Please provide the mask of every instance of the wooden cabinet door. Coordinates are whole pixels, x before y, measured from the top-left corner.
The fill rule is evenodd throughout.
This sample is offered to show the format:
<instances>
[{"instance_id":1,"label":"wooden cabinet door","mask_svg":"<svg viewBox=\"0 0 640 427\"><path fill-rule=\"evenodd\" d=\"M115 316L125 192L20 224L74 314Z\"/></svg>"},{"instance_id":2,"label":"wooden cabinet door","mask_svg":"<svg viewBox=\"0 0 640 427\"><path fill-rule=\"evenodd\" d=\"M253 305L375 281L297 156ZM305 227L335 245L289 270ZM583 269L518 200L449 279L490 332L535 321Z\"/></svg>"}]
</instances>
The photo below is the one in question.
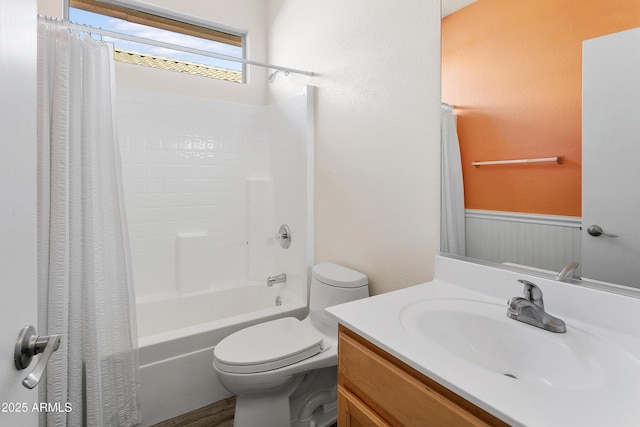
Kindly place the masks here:
<instances>
[{"instance_id":1,"label":"wooden cabinet door","mask_svg":"<svg viewBox=\"0 0 640 427\"><path fill-rule=\"evenodd\" d=\"M385 427L390 425L386 422L376 413L362 402L355 396L342 386L338 386L338 427Z\"/></svg>"},{"instance_id":2,"label":"wooden cabinet door","mask_svg":"<svg viewBox=\"0 0 640 427\"><path fill-rule=\"evenodd\" d=\"M407 365L346 328L340 327L338 350L338 382L341 392L338 399L339 427L364 425L371 426L396 426L473 427L504 426L508 425Z\"/></svg>"}]
</instances>

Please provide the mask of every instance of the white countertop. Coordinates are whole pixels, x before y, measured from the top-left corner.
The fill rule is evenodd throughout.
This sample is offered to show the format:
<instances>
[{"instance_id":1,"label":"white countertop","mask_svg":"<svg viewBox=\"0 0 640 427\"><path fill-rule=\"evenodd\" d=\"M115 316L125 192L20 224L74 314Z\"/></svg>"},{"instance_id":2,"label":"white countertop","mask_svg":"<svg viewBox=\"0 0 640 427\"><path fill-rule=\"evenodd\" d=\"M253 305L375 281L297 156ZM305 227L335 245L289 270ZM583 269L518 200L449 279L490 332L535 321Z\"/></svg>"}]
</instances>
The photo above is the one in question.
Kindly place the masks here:
<instances>
[{"instance_id":1,"label":"white countertop","mask_svg":"<svg viewBox=\"0 0 640 427\"><path fill-rule=\"evenodd\" d=\"M414 368L492 414L512 425L540 426L640 426L640 299L552 280L490 266L439 256L436 260L435 279L431 282L328 308L328 314L342 324ZM606 374L593 381L583 381L551 387L510 378L470 362L425 339L416 339L401 322L402 313L420 301L442 299L461 299L503 305L506 319L507 299L522 295L522 286L516 279L525 279L536 283L543 292L546 312L564 320L567 325L567 334L556 334L509 319L524 328L533 328L541 334L553 334L553 340L567 340L568 345L577 334L595 336L602 345L615 350L615 354L625 361L621 364L584 355L595 368L606 367Z\"/></svg>"}]
</instances>

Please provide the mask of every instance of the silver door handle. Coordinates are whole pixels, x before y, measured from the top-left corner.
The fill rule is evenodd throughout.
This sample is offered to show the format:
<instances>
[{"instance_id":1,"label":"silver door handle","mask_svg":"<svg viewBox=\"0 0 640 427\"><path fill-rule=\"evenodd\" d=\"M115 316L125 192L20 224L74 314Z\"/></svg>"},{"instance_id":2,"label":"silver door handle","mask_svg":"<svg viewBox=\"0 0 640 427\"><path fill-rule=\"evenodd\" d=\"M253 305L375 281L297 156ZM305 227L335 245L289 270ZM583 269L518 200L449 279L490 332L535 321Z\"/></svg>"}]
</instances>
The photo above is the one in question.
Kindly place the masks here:
<instances>
[{"instance_id":1,"label":"silver door handle","mask_svg":"<svg viewBox=\"0 0 640 427\"><path fill-rule=\"evenodd\" d=\"M604 233L603 228L597 225L592 225L587 228L587 230L588 234L595 237L602 236L613 238L617 238L619 236L616 234L612 234Z\"/></svg>"},{"instance_id":2,"label":"silver door handle","mask_svg":"<svg viewBox=\"0 0 640 427\"><path fill-rule=\"evenodd\" d=\"M36 387L40 381L46 369L47 364L52 353L58 349L61 341L61 335L57 334L46 336L37 336L34 326L26 325L20 332L17 339L14 354L14 360L16 369L21 370L26 369L30 364L33 357L37 354L41 354L37 364L33 371L21 382L27 388L32 389Z\"/></svg>"}]
</instances>

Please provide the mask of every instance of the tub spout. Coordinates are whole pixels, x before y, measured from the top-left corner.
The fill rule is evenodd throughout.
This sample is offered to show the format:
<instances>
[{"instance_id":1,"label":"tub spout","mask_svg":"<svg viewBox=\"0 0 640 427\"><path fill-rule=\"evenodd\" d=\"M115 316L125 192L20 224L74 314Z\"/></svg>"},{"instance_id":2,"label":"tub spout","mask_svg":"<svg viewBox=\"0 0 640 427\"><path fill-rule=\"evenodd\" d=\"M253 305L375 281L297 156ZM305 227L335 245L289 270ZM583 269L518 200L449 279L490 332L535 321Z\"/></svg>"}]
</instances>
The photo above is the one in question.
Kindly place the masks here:
<instances>
[{"instance_id":1,"label":"tub spout","mask_svg":"<svg viewBox=\"0 0 640 427\"><path fill-rule=\"evenodd\" d=\"M275 276L268 276L267 282L267 286L272 287L274 284L286 282L286 273L282 273Z\"/></svg>"}]
</instances>

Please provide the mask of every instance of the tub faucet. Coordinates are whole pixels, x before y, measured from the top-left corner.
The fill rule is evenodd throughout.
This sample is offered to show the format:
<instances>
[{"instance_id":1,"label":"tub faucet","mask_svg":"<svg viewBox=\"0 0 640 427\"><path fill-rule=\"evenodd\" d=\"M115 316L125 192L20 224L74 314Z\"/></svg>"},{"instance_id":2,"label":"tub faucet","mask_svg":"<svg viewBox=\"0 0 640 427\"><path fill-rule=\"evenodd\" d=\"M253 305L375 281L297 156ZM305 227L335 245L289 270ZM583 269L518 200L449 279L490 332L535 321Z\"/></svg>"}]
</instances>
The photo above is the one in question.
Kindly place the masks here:
<instances>
[{"instance_id":1,"label":"tub faucet","mask_svg":"<svg viewBox=\"0 0 640 427\"><path fill-rule=\"evenodd\" d=\"M282 273L275 276L268 276L267 282L267 286L272 287L274 284L286 282L286 273Z\"/></svg>"},{"instance_id":2,"label":"tub faucet","mask_svg":"<svg viewBox=\"0 0 640 427\"><path fill-rule=\"evenodd\" d=\"M572 260L572 262L570 262L556 275L555 280L563 281L565 279L579 279L581 278L574 273L580 264Z\"/></svg>"},{"instance_id":3,"label":"tub faucet","mask_svg":"<svg viewBox=\"0 0 640 427\"><path fill-rule=\"evenodd\" d=\"M524 285L524 297L512 297L508 302L509 307L507 311L507 316L511 318L552 332L561 333L566 332L566 326L564 321L545 312L542 291L534 283L521 279L517 281Z\"/></svg>"}]
</instances>

